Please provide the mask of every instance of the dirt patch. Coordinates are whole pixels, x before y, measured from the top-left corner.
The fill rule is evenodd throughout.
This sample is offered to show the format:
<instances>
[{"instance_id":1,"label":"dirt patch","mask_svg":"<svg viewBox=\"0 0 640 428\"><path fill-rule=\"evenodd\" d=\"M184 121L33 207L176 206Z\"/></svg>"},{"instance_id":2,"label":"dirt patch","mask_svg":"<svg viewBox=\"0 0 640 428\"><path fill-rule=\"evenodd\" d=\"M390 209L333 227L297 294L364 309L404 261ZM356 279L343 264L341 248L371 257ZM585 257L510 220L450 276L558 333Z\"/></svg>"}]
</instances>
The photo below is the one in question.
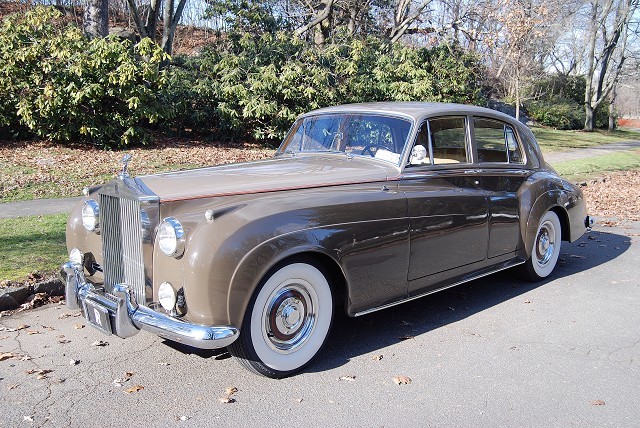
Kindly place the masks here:
<instances>
[{"instance_id":1,"label":"dirt patch","mask_svg":"<svg viewBox=\"0 0 640 428\"><path fill-rule=\"evenodd\" d=\"M640 221L640 171L636 170L608 174L602 178L590 182L582 189L585 195L589 214L598 217L616 217L622 220L636 221Z\"/></svg>"}]
</instances>

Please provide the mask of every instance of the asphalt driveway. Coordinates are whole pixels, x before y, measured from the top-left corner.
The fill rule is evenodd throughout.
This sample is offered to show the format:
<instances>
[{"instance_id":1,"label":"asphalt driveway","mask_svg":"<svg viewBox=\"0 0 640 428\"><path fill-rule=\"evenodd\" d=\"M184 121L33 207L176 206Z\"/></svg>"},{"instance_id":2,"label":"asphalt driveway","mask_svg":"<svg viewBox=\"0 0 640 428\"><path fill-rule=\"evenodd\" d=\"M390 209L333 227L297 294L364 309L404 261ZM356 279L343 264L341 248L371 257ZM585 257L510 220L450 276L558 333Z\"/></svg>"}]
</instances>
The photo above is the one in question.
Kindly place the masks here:
<instances>
[{"instance_id":1,"label":"asphalt driveway","mask_svg":"<svg viewBox=\"0 0 640 428\"><path fill-rule=\"evenodd\" d=\"M640 223L617 227L599 227L572 245L564 244L559 266L552 277L541 283L528 283L515 279L513 272L504 272L399 306L355 319L337 317L329 342L313 365L300 375L282 380L270 380L249 373L223 351L199 351L172 344L144 332L128 340L104 336L63 306L49 306L0 319L0 352L18 355L0 362L0 426L102 427L129 426L136 423L152 426L250 426L338 426L361 427L384 426L546 426L637 426L640 416L638 394L640 387ZM396 386L392 377L400 375L411 377L411 384ZM239 389L227 403L220 402L228 386Z\"/></svg>"}]
</instances>

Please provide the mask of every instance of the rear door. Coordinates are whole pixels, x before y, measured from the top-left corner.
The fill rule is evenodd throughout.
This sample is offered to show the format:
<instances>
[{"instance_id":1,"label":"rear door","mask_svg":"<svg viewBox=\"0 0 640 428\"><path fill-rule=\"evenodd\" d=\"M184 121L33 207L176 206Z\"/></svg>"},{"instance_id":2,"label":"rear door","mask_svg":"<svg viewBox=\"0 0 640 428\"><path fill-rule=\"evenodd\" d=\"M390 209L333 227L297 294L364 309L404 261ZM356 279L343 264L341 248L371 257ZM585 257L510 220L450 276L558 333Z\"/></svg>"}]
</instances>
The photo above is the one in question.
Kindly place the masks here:
<instances>
[{"instance_id":1,"label":"rear door","mask_svg":"<svg viewBox=\"0 0 640 428\"><path fill-rule=\"evenodd\" d=\"M467 266L486 259L488 236L488 202L486 193L480 188L471 163L469 120L466 116L447 116L428 120L422 123L415 143L426 148L427 157L413 156L400 181L400 189L406 194L410 221L410 255L408 277L409 281L437 274L440 280L446 278L448 270L454 276L460 273L459 267ZM424 281L417 281L415 287L424 287ZM414 291L410 283L410 294Z\"/></svg>"},{"instance_id":2,"label":"rear door","mask_svg":"<svg viewBox=\"0 0 640 428\"><path fill-rule=\"evenodd\" d=\"M489 259L508 254L512 254L523 245L520 226L520 205L519 190L531 172L526 166L523 151L514 128L509 124L499 120L489 118L473 117L473 137L476 162L477 175L480 187L487 193L489 202L489 242L487 253Z\"/></svg>"}]
</instances>

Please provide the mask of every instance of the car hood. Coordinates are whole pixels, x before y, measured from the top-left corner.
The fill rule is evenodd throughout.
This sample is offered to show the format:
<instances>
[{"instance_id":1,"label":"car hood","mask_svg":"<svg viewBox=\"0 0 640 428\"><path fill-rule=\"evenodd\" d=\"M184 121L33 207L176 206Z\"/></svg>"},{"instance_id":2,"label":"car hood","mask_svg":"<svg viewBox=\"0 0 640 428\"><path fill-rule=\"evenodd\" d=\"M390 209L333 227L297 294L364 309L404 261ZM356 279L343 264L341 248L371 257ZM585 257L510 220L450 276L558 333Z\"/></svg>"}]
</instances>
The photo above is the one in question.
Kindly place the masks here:
<instances>
[{"instance_id":1,"label":"car hood","mask_svg":"<svg viewBox=\"0 0 640 428\"><path fill-rule=\"evenodd\" d=\"M233 164L137 177L164 202L221 196L268 192L379 181L386 181L399 175L396 167L371 159L349 158L343 155L328 155L324 156L278 158L254 162Z\"/></svg>"}]
</instances>

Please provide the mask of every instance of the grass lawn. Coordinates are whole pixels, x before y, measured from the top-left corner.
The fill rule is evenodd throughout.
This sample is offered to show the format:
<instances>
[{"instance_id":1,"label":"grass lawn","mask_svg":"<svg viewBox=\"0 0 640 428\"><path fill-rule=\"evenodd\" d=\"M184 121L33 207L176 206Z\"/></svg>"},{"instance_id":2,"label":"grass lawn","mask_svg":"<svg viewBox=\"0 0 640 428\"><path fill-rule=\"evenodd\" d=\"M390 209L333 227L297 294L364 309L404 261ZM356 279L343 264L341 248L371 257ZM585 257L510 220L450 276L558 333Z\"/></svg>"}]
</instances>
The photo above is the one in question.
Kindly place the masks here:
<instances>
[{"instance_id":1,"label":"grass lawn","mask_svg":"<svg viewBox=\"0 0 640 428\"><path fill-rule=\"evenodd\" d=\"M553 164L554 169L564 177L573 182L578 182L588 180L602 175L607 172L635 169L640 169L640 151L636 150L634 151L624 151L612 153L600 156L568 161L560 162Z\"/></svg>"},{"instance_id":2,"label":"grass lawn","mask_svg":"<svg viewBox=\"0 0 640 428\"><path fill-rule=\"evenodd\" d=\"M9 219L0 219L0 248L2 248L2 254L0 258L0 281L4 280L19 281L25 280L30 273L37 270L42 274L50 275L56 273L67 257L65 238L65 227L68 215L63 213L58 215L34 216Z\"/></svg>"},{"instance_id":3,"label":"grass lawn","mask_svg":"<svg viewBox=\"0 0 640 428\"><path fill-rule=\"evenodd\" d=\"M543 152L564 151L568 150L595 146L609 143L620 142L635 140L640 140L640 133L628 130L617 130L611 133L606 131L599 130L592 132L557 130L551 128L531 127L532 130Z\"/></svg>"}]
</instances>

